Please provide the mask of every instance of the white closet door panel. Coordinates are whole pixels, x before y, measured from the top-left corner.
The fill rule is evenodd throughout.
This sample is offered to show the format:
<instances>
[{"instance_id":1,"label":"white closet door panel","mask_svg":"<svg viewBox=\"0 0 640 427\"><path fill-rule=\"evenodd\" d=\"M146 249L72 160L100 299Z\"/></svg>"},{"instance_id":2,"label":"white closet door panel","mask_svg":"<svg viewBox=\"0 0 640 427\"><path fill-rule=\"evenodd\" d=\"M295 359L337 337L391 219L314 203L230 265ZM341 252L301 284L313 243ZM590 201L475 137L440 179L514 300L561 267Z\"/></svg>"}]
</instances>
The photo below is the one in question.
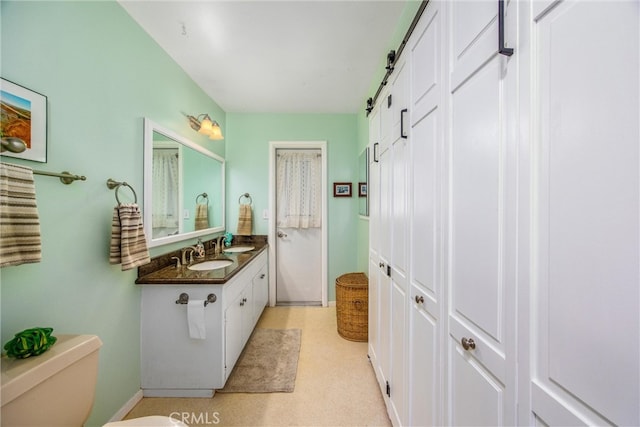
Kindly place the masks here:
<instances>
[{"instance_id":1,"label":"white closet door panel","mask_svg":"<svg viewBox=\"0 0 640 427\"><path fill-rule=\"evenodd\" d=\"M408 110L409 104L409 72L407 68L407 64L402 56L395 65L393 73L391 76L392 91L392 104L391 108L392 120L391 141L394 141L402 135L400 134L408 135L409 117L408 112L402 113L403 108Z\"/></svg>"},{"instance_id":2,"label":"white closet door panel","mask_svg":"<svg viewBox=\"0 0 640 427\"><path fill-rule=\"evenodd\" d=\"M392 236L392 207L391 203L392 177L392 159L390 148L379 153L379 176L380 200L379 198L380 205L378 229L379 254L381 261L387 264L391 262Z\"/></svg>"},{"instance_id":3,"label":"white closet door panel","mask_svg":"<svg viewBox=\"0 0 640 427\"><path fill-rule=\"evenodd\" d=\"M380 149L383 151L389 147L394 138L392 138L393 120L393 110L388 107L388 103L389 89L381 92L379 96L380 122Z\"/></svg>"},{"instance_id":4,"label":"white closet door panel","mask_svg":"<svg viewBox=\"0 0 640 427\"><path fill-rule=\"evenodd\" d=\"M378 276L379 298L379 320L378 349L377 353L378 365L373 367L377 369L377 374L383 393L386 388L386 382L390 379L391 365L391 345L392 323L392 297L391 288L392 284L390 278L382 272Z\"/></svg>"},{"instance_id":5,"label":"white closet door panel","mask_svg":"<svg viewBox=\"0 0 640 427\"><path fill-rule=\"evenodd\" d=\"M410 389L409 393L411 405L408 426L436 426L441 425L440 410L441 392L439 388L440 382L441 364L438 357L438 352L433 350L440 348L438 328L438 320L431 315L425 308L424 304L417 303L412 297L410 313L411 333L409 343L410 377ZM422 289L412 286L412 294L427 299Z\"/></svg>"},{"instance_id":6,"label":"white closet door panel","mask_svg":"<svg viewBox=\"0 0 640 427\"><path fill-rule=\"evenodd\" d=\"M593 421L589 421L588 417L581 417L582 414L572 411L568 406L557 404L563 398L549 391L544 385L533 382L531 388L532 401L535 402L535 417L538 425L581 426L595 425Z\"/></svg>"},{"instance_id":7,"label":"white closet door panel","mask_svg":"<svg viewBox=\"0 0 640 427\"><path fill-rule=\"evenodd\" d=\"M407 409L407 371L406 338L408 334L407 301L406 282L404 278L400 278L394 277L391 282L392 290L391 301L392 305L391 312L391 374L389 379L390 383L390 399L393 410L394 416L398 422L393 425L405 425L407 417L406 413Z\"/></svg>"},{"instance_id":8,"label":"white closet door panel","mask_svg":"<svg viewBox=\"0 0 640 427\"><path fill-rule=\"evenodd\" d=\"M380 303L379 274L380 270L378 264L378 260L375 258L370 258L369 262L368 283L368 353L373 367L377 366L377 356L379 345L379 333L380 329L379 320Z\"/></svg>"},{"instance_id":9,"label":"white closet door panel","mask_svg":"<svg viewBox=\"0 0 640 427\"><path fill-rule=\"evenodd\" d=\"M452 244L451 253L452 309L454 317L461 316L498 343L502 340L503 264L503 194L504 180L503 149L500 139L500 91L498 85L501 70L498 56L455 92L452 97L452 121L451 206Z\"/></svg>"},{"instance_id":10,"label":"white closet door panel","mask_svg":"<svg viewBox=\"0 0 640 427\"><path fill-rule=\"evenodd\" d=\"M428 298L435 302L440 298L437 293L436 262L440 258L436 256L436 234L437 230L436 219L437 202L436 197L436 173L437 169L436 158L436 151L438 143L438 129L439 111L436 109L417 123L412 130L411 151L412 175L412 199L410 215L412 219L411 234L411 283L420 287L428 292Z\"/></svg>"},{"instance_id":11,"label":"white closet door panel","mask_svg":"<svg viewBox=\"0 0 640 427\"><path fill-rule=\"evenodd\" d=\"M377 107L372 110L369 119L369 146L370 154L368 194L369 202L369 239L370 257L379 257L379 242L380 206L380 199L379 195L380 191L379 182L379 169L377 160L379 156L379 148L380 118L379 113L380 109Z\"/></svg>"},{"instance_id":12,"label":"white closet door panel","mask_svg":"<svg viewBox=\"0 0 640 427\"><path fill-rule=\"evenodd\" d=\"M450 340L450 361L452 397L452 416L451 425L462 426L503 426L504 400L504 390L500 382L484 367L468 354L460 345L459 341Z\"/></svg>"},{"instance_id":13,"label":"white closet door panel","mask_svg":"<svg viewBox=\"0 0 640 427\"><path fill-rule=\"evenodd\" d=\"M459 344L463 337L472 338L476 344L476 348L470 351L470 353L476 361L484 366L488 370L492 372L493 376L499 380L504 385L508 379L506 377L507 373L505 363L506 359L504 351L500 348L495 346L493 341L480 334L473 334L474 329L473 326L466 324L463 320L453 319L449 325L449 331L450 339Z\"/></svg>"},{"instance_id":14,"label":"white closet door panel","mask_svg":"<svg viewBox=\"0 0 640 427\"><path fill-rule=\"evenodd\" d=\"M474 0L472 1L459 1L451 2L451 35L452 53L450 59L451 65L450 86L455 89L477 70L497 52L498 26L496 21L497 15L497 0Z\"/></svg>"},{"instance_id":15,"label":"white closet door panel","mask_svg":"<svg viewBox=\"0 0 640 427\"><path fill-rule=\"evenodd\" d=\"M449 32L448 133L448 206L447 219L448 229L447 252L448 328L449 398L446 425L501 425L514 423L516 410L515 369L515 291L513 247L518 239L515 231L517 200L513 185L518 180L514 143L506 134L513 134L514 114L510 113L510 104L515 102L517 93L514 85L517 56L509 58L497 53L498 43L497 1L447 2L451 15ZM473 340L476 345L464 350L461 341ZM516 9L517 2L504 2Z\"/></svg>"},{"instance_id":16,"label":"white closet door panel","mask_svg":"<svg viewBox=\"0 0 640 427\"><path fill-rule=\"evenodd\" d=\"M440 15L439 6L434 6L426 9L422 18L426 24L421 23L417 26L411 39L411 110L411 125L413 126L439 104L441 96L438 86L440 82L440 47L441 43L440 32Z\"/></svg>"},{"instance_id":17,"label":"white closet door panel","mask_svg":"<svg viewBox=\"0 0 640 427\"><path fill-rule=\"evenodd\" d=\"M407 202L406 198L407 190L407 144L406 139L400 138L393 143L392 191L390 196L392 201L391 205L392 215L391 213L393 233L391 244L393 249L392 256L392 266L395 272L405 275L407 274L407 233L408 221Z\"/></svg>"},{"instance_id":18,"label":"white closet door panel","mask_svg":"<svg viewBox=\"0 0 640 427\"><path fill-rule=\"evenodd\" d=\"M537 62L540 91L540 145L538 193L534 207L536 214L534 286L537 291L537 334L536 383L591 422L625 425L640 425L640 316L640 254L639 145L639 6L637 2L565 2L546 13L538 23L536 36L539 48ZM539 415L549 423L557 423L546 414ZM534 399L534 412L539 410Z\"/></svg>"}]
</instances>

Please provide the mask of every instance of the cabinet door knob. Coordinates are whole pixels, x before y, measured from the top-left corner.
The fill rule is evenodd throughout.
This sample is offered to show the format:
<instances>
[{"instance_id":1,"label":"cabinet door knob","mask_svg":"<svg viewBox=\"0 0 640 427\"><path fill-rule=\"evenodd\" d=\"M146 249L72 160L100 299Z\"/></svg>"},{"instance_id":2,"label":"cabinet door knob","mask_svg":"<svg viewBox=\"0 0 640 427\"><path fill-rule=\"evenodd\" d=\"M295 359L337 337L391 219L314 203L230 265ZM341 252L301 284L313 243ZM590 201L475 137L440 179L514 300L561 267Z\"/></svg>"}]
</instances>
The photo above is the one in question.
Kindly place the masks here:
<instances>
[{"instance_id":1,"label":"cabinet door knob","mask_svg":"<svg viewBox=\"0 0 640 427\"><path fill-rule=\"evenodd\" d=\"M260 275L260 279L261 279L265 278L265 274L264 273Z\"/></svg>"},{"instance_id":2,"label":"cabinet door knob","mask_svg":"<svg viewBox=\"0 0 640 427\"><path fill-rule=\"evenodd\" d=\"M415 298L415 302L419 304L423 304L424 302L424 297L422 296L416 295Z\"/></svg>"},{"instance_id":3,"label":"cabinet door knob","mask_svg":"<svg viewBox=\"0 0 640 427\"><path fill-rule=\"evenodd\" d=\"M472 338L468 338L464 337L461 340L461 344L465 351L466 350L471 350L475 349L476 345L473 339Z\"/></svg>"},{"instance_id":4,"label":"cabinet door knob","mask_svg":"<svg viewBox=\"0 0 640 427\"><path fill-rule=\"evenodd\" d=\"M383 268L385 264L382 262L380 262L379 265L380 268Z\"/></svg>"}]
</instances>

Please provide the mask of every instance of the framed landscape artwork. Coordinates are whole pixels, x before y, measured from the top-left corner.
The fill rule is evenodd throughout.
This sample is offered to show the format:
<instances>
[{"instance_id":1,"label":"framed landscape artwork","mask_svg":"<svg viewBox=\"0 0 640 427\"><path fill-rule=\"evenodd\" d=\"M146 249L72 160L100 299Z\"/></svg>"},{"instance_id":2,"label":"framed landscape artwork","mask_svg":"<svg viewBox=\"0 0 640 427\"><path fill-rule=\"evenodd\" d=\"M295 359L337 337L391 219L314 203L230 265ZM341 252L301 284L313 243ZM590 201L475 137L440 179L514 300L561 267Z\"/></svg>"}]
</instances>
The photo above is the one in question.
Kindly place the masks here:
<instances>
[{"instance_id":1,"label":"framed landscape artwork","mask_svg":"<svg viewBox=\"0 0 640 427\"><path fill-rule=\"evenodd\" d=\"M19 153L3 151L1 155L34 161L47 162L47 97L4 79L0 79L0 135L2 139L13 138L18 138L26 145L26 149Z\"/></svg>"}]
</instances>

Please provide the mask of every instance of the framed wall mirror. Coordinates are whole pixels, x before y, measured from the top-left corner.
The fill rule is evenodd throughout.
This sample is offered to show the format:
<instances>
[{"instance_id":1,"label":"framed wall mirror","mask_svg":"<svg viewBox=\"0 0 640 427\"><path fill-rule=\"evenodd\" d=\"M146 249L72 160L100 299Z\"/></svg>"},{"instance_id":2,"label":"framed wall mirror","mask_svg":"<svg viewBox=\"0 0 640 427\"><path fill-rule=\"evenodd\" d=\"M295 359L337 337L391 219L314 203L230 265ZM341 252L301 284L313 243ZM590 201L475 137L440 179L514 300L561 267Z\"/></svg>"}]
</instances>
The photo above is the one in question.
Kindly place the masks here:
<instances>
[{"instance_id":1,"label":"framed wall mirror","mask_svg":"<svg viewBox=\"0 0 640 427\"><path fill-rule=\"evenodd\" d=\"M144 126L144 226L149 246L152 247L193 238L225 230L225 159L197 144L145 118Z\"/></svg>"}]
</instances>

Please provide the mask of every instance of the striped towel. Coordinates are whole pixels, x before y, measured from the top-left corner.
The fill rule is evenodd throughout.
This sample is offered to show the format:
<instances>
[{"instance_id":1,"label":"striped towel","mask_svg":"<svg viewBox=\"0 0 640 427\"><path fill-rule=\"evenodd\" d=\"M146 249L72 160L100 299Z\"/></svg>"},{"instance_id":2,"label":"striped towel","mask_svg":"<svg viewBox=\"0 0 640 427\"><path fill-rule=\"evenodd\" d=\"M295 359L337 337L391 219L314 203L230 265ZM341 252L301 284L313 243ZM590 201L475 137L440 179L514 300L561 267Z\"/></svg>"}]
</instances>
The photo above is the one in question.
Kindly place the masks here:
<instances>
[{"instance_id":1,"label":"striped towel","mask_svg":"<svg viewBox=\"0 0 640 427\"><path fill-rule=\"evenodd\" d=\"M32 168L22 166L2 163L0 167L0 267L41 262L41 242L39 218L37 208Z\"/></svg>"},{"instance_id":2,"label":"striped towel","mask_svg":"<svg viewBox=\"0 0 640 427\"><path fill-rule=\"evenodd\" d=\"M122 263L122 270L128 270L150 262L150 258L148 250L139 208L137 204L121 204L115 207L113 212L112 227L112 233L110 247L110 264L116 264Z\"/></svg>"},{"instance_id":3,"label":"striped towel","mask_svg":"<svg viewBox=\"0 0 640 427\"><path fill-rule=\"evenodd\" d=\"M252 231L252 216L251 205L245 204L240 204L239 216L238 221L237 231L236 235L243 235L247 236L251 235Z\"/></svg>"},{"instance_id":4,"label":"striped towel","mask_svg":"<svg viewBox=\"0 0 640 427\"><path fill-rule=\"evenodd\" d=\"M195 230L200 230L209 228L208 215L208 204L196 204L195 223Z\"/></svg>"}]
</instances>

